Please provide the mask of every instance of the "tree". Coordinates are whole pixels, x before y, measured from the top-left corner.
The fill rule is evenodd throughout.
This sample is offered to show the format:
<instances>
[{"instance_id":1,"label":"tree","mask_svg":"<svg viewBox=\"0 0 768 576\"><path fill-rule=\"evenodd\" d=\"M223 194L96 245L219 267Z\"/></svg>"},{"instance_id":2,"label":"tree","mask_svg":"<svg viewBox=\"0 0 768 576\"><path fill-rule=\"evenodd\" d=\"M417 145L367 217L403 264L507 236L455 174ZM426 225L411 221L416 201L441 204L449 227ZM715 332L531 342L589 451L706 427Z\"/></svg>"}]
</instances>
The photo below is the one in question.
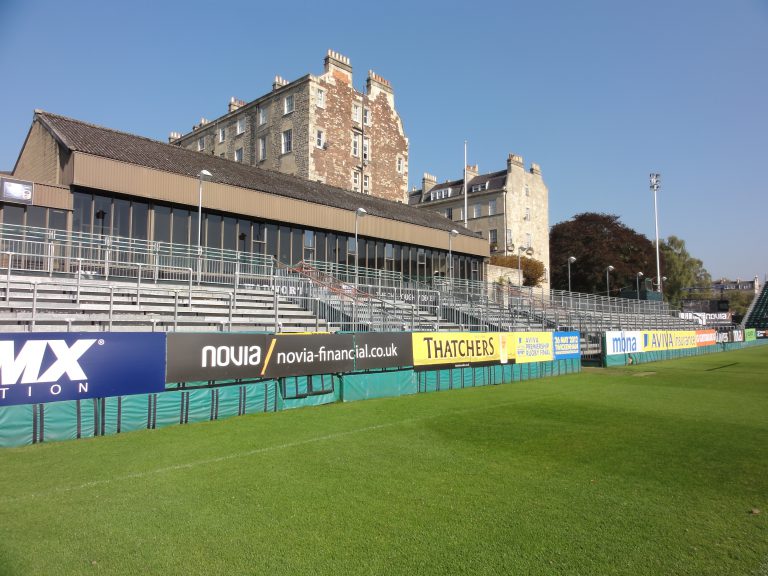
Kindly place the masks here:
<instances>
[{"instance_id":1,"label":"tree","mask_svg":"<svg viewBox=\"0 0 768 576\"><path fill-rule=\"evenodd\" d=\"M702 261L691 256L686 248L684 240L673 235L660 242L660 249L663 264L662 273L668 279L662 284L662 289L666 298L674 306L679 307L681 299L687 296L692 288L696 291L707 291L711 286L711 276L704 267Z\"/></svg>"},{"instance_id":2,"label":"tree","mask_svg":"<svg viewBox=\"0 0 768 576\"><path fill-rule=\"evenodd\" d=\"M545 269L543 262L530 257L522 257L519 261L523 276L523 282L524 286L537 286L543 281ZM505 256L495 255L491 257L490 263L494 265L501 266L514 269L518 269L518 257L509 255Z\"/></svg>"},{"instance_id":3,"label":"tree","mask_svg":"<svg viewBox=\"0 0 768 576\"><path fill-rule=\"evenodd\" d=\"M643 272L646 277L651 276L655 266L655 251L652 243L647 237L624 225L616 215L588 212L575 215L572 219L553 225L550 235L551 284L553 288L568 290L568 258L572 256L577 259L571 266L571 290L579 292L606 294L606 269L609 265L615 268L610 274L610 291L612 296L616 296L622 288L635 289L638 272Z\"/></svg>"}]
</instances>

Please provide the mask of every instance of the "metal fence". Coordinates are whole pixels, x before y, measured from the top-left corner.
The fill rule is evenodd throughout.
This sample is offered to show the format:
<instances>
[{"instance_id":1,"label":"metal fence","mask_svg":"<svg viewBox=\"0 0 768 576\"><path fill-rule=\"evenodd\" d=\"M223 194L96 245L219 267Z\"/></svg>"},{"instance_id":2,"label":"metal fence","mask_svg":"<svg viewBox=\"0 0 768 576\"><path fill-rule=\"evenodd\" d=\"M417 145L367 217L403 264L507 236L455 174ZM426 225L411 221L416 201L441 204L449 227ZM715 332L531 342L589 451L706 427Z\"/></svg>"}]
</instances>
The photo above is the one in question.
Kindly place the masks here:
<instances>
[{"instance_id":1,"label":"metal fence","mask_svg":"<svg viewBox=\"0 0 768 576\"><path fill-rule=\"evenodd\" d=\"M407 277L397 272L318 261L305 261L296 266L281 265L269 256L229 250L193 246L13 225L0 225L0 267L6 272L6 299L12 274L29 274L90 280L132 282L139 288L143 285L184 284L191 297L193 287L209 286L231 291L233 306L237 305L238 293L268 288L339 330L487 330L494 331L563 329L596 332L613 329L654 328L693 328L695 323L683 320L663 302L625 299L505 284L438 277L428 279Z\"/></svg>"}]
</instances>

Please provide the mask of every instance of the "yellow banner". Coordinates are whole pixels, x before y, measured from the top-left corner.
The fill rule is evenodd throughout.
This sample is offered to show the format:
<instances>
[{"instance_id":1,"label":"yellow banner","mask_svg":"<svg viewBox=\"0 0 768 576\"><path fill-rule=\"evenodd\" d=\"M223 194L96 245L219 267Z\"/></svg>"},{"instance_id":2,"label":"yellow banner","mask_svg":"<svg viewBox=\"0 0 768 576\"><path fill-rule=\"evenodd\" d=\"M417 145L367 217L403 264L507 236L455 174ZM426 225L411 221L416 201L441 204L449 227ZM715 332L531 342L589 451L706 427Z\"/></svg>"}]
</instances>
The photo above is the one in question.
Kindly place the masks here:
<instances>
[{"instance_id":1,"label":"yellow banner","mask_svg":"<svg viewBox=\"0 0 768 576\"><path fill-rule=\"evenodd\" d=\"M508 334L508 340L510 343L510 349L514 351L515 363L525 363L545 361L551 361L554 359L553 344L553 334L550 332L517 332Z\"/></svg>"},{"instance_id":2,"label":"yellow banner","mask_svg":"<svg viewBox=\"0 0 768 576\"><path fill-rule=\"evenodd\" d=\"M499 333L455 333L430 332L426 333L413 333L412 338L414 366L419 366L499 362L501 358L499 337Z\"/></svg>"},{"instance_id":3,"label":"yellow banner","mask_svg":"<svg viewBox=\"0 0 768 576\"><path fill-rule=\"evenodd\" d=\"M697 348L697 340L696 331L681 331L647 330L642 332L643 336L643 352Z\"/></svg>"}]
</instances>

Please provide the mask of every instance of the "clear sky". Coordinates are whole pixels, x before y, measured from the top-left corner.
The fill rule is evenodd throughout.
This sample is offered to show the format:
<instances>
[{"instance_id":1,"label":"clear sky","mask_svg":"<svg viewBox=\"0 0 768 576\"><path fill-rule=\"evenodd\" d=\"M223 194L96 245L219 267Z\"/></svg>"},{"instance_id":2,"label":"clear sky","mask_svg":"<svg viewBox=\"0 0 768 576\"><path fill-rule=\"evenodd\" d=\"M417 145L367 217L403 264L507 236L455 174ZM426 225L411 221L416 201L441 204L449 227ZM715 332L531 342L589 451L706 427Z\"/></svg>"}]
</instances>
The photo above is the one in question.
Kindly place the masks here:
<instances>
[{"instance_id":1,"label":"clear sky","mask_svg":"<svg viewBox=\"0 0 768 576\"><path fill-rule=\"evenodd\" d=\"M270 90L276 73L289 80L322 72L325 53L330 48L351 58L356 86L361 91L369 68L390 81L410 145L410 184L419 186L425 171L443 180L461 178L465 139L469 143L468 163L479 164L481 172L502 170L509 152L539 164L550 191L550 225L585 211L617 213L625 224L654 239L653 199L648 180L649 172L662 173L659 214L661 236L678 235L714 277L764 278L768 269L768 0L646 0L639 2L608 0L403 1L371 2L266 2L54 0L0 0L0 170L12 170L36 108L164 141L171 131L188 132L199 119L222 116L231 95L249 102Z\"/></svg>"}]
</instances>

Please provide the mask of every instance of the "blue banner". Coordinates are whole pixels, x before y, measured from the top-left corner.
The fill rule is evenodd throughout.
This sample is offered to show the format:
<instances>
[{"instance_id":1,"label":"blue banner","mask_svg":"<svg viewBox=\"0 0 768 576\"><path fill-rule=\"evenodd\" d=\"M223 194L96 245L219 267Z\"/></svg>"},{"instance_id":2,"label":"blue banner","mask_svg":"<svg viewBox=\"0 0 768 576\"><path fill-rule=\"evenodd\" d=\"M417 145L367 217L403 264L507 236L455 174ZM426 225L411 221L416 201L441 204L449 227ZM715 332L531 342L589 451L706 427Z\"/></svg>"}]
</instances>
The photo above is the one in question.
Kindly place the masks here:
<instances>
[{"instance_id":1,"label":"blue banner","mask_svg":"<svg viewBox=\"0 0 768 576\"><path fill-rule=\"evenodd\" d=\"M576 359L580 358L580 336L579 332L553 332L554 352L554 360L565 359Z\"/></svg>"},{"instance_id":2,"label":"blue banner","mask_svg":"<svg viewBox=\"0 0 768 576\"><path fill-rule=\"evenodd\" d=\"M85 333L36 333L0 335L0 406L43 403L57 401L158 392L165 390L165 333Z\"/></svg>"}]
</instances>

